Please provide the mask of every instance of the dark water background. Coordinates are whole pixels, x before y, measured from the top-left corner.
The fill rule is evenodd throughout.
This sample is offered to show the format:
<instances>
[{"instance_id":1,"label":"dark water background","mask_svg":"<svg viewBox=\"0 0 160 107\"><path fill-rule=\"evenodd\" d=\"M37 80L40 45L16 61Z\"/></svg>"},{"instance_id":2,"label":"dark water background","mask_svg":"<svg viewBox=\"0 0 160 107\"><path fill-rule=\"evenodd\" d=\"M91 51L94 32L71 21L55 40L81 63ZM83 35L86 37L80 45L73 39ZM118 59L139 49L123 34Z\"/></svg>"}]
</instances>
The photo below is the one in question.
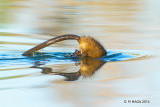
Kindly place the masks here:
<instances>
[{"instance_id":1,"label":"dark water background","mask_svg":"<svg viewBox=\"0 0 160 107\"><path fill-rule=\"evenodd\" d=\"M160 58L160 1L156 0L1 0L0 3L0 105L3 107L82 107L115 107L119 106L126 107L158 107L160 103L160 87L159 83L160 68L159 64ZM53 45L42 50L31 57L23 56L21 54L32 47L46 40L56 36L69 33L80 35L92 36L102 43L108 52L108 55L96 60L84 60L70 56L78 46L77 41L64 41ZM151 103L143 104L125 104L123 100L149 100Z\"/></svg>"}]
</instances>

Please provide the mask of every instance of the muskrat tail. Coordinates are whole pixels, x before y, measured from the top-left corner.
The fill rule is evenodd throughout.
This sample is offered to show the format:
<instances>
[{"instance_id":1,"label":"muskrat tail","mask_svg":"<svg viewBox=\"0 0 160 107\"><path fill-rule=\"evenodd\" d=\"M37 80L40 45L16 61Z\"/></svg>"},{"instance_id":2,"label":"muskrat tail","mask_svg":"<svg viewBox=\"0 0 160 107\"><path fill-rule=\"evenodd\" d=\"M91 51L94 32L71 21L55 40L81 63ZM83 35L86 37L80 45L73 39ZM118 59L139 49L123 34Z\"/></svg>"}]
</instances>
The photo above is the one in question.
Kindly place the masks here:
<instances>
[{"instance_id":1,"label":"muskrat tail","mask_svg":"<svg viewBox=\"0 0 160 107\"><path fill-rule=\"evenodd\" d=\"M36 51L46 47L57 42L70 39L77 40L81 39L80 38L79 36L72 34L67 34L59 36L58 36L54 38L48 40L32 48L28 50L21 55L26 56Z\"/></svg>"}]
</instances>

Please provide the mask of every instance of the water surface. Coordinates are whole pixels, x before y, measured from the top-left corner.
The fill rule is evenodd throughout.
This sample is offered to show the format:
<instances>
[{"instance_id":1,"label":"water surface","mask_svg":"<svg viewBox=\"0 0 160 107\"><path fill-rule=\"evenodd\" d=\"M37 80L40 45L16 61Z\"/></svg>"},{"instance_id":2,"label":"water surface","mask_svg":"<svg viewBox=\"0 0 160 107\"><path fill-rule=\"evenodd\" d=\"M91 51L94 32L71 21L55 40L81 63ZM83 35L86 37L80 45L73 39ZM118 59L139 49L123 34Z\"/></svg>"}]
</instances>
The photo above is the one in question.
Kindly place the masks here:
<instances>
[{"instance_id":1,"label":"water surface","mask_svg":"<svg viewBox=\"0 0 160 107\"><path fill-rule=\"evenodd\" d=\"M47 0L43 1L29 0L4 0L0 2L0 96L1 94L0 104L6 107L50 107L54 106L59 107L102 107L110 106L115 107L119 106L126 107L136 107L134 106L143 107L158 106L160 97L159 92L160 88L159 85L160 66L159 68L160 54L160 30L159 25L160 14L159 8L160 2L157 0L125 0L121 1L115 0L68 0L64 1L56 0ZM69 40L58 43L44 49L30 57L22 56L23 52L46 40L56 36L70 33L81 35L92 36L102 43L106 49L108 54L102 58L91 60L89 59L85 60L75 57L70 56L78 46L77 41L71 41ZM151 103L141 104L128 104L124 103L124 100L149 100Z\"/></svg>"}]
</instances>

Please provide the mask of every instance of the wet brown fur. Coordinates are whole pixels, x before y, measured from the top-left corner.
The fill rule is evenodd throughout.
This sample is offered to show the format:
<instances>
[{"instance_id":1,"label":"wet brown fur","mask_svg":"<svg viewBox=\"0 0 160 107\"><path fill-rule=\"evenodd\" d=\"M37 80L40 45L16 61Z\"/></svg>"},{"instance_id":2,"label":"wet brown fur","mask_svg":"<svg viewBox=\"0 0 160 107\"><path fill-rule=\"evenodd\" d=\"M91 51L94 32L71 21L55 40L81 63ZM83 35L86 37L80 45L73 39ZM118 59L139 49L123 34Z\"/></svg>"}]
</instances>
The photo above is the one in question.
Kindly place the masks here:
<instances>
[{"instance_id":1,"label":"wet brown fur","mask_svg":"<svg viewBox=\"0 0 160 107\"><path fill-rule=\"evenodd\" d=\"M106 52L103 46L97 41L93 38L91 37L83 36L78 40L80 47L80 52L82 56L87 56L93 58L98 58L106 55Z\"/></svg>"},{"instance_id":2,"label":"wet brown fur","mask_svg":"<svg viewBox=\"0 0 160 107\"><path fill-rule=\"evenodd\" d=\"M38 45L27 51L23 53L23 55L27 55L32 53L38 50L46 47L54 43L64 40L70 39L74 39L78 41L80 46L80 51L75 50L77 51L72 55L83 57L98 58L106 55L107 54L106 51L102 45L97 41L94 38L85 36L80 37L76 35L71 34L67 34L65 35L59 36L49 40Z\"/></svg>"}]
</instances>

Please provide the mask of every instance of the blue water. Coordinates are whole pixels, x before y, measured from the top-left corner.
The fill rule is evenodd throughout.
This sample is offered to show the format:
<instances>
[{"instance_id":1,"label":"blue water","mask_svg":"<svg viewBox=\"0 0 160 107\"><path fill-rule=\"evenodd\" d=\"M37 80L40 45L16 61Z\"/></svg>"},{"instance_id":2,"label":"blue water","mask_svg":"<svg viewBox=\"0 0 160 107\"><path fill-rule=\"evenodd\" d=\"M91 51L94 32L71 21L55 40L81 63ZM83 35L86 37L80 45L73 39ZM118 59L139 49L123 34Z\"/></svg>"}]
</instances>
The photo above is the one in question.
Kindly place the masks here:
<instances>
[{"instance_id":1,"label":"blue water","mask_svg":"<svg viewBox=\"0 0 160 107\"><path fill-rule=\"evenodd\" d=\"M35 52L34 55L30 56L22 56L23 52L2 52L4 53L0 53L0 63L2 67L4 63L5 64L9 64L10 65L12 63L16 64L20 64L24 63L25 64L29 64L35 61L42 61L47 62L44 64L54 64L60 62L62 65L65 61L65 63L73 63L79 61L79 60L81 58L77 57L70 56L74 53L69 52ZM145 56L142 54L135 53L127 52L129 53L124 52L112 51L107 51L107 55L100 58L94 59L95 60L99 60L107 62L115 62L120 61L131 60Z\"/></svg>"}]
</instances>

